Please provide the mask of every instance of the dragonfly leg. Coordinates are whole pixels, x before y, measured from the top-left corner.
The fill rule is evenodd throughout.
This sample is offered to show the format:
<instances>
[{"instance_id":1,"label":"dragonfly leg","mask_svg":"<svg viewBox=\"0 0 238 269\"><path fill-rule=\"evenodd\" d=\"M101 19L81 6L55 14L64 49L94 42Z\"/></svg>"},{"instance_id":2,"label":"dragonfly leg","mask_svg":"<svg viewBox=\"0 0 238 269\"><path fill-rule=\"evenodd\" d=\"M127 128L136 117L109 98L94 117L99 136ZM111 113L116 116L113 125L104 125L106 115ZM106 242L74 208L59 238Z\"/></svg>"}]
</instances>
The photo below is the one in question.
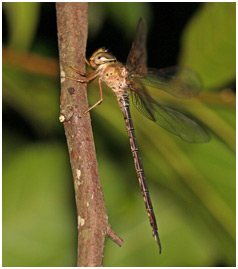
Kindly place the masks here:
<instances>
[{"instance_id":1,"label":"dragonfly leg","mask_svg":"<svg viewBox=\"0 0 238 269\"><path fill-rule=\"evenodd\" d=\"M90 112L89 111L102 103L103 99L103 93L101 84L101 80L99 77L99 82L100 96L100 100L92 106L87 109L84 113Z\"/></svg>"},{"instance_id":2,"label":"dragonfly leg","mask_svg":"<svg viewBox=\"0 0 238 269\"><path fill-rule=\"evenodd\" d=\"M87 78L79 79L74 78L66 76L63 78L65 78L75 81L83 83L86 82L86 83L89 82L97 77L99 75L96 73L92 76Z\"/></svg>"},{"instance_id":3,"label":"dragonfly leg","mask_svg":"<svg viewBox=\"0 0 238 269\"><path fill-rule=\"evenodd\" d=\"M85 61L87 65L93 69L94 69L89 61L85 58ZM88 75L92 73L94 72L92 72L90 73L85 73L85 75L88 74Z\"/></svg>"},{"instance_id":4,"label":"dragonfly leg","mask_svg":"<svg viewBox=\"0 0 238 269\"><path fill-rule=\"evenodd\" d=\"M74 78L66 76L62 77L68 79L75 81L80 82L82 81L79 79Z\"/></svg>"},{"instance_id":5,"label":"dragonfly leg","mask_svg":"<svg viewBox=\"0 0 238 269\"><path fill-rule=\"evenodd\" d=\"M86 76L93 75L99 70L92 71L94 72L84 73L79 71L71 66L68 66L68 67L78 74L82 76Z\"/></svg>"},{"instance_id":6,"label":"dragonfly leg","mask_svg":"<svg viewBox=\"0 0 238 269\"><path fill-rule=\"evenodd\" d=\"M87 59L85 59L86 64L91 67L91 65Z\"/></svg>"}]
</instances>

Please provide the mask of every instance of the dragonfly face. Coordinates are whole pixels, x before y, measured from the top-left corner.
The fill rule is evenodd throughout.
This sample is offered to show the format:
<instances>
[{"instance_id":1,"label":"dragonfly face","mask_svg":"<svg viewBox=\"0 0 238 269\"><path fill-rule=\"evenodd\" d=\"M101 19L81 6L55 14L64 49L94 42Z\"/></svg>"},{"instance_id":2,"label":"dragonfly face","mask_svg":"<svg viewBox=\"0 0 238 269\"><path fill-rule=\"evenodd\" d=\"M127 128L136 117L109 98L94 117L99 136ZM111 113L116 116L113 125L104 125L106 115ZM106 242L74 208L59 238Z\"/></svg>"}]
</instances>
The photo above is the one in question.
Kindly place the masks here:
<instances>
[{"instance_id":1,"label":"dragonfly face","mask_svg":"<svg viewBox=\"0 0 238 269\"><path fill-rule=\"evenodd\" d=\"M108 52L108 50L104 48L100 48L94 52L90 58L89 63L89 64L93 69L97 69L95 71L90 74L96 73L99 77L99 81L102 81L106 83L115 93L118 92L123 92L127 90L128 88L128 74L127 70L122 64L118 62L115 56Z\"/></svg>"},{"instance_id":2,"label":"dragonfly face","mask_svg":"<svg viewBox=\"0 0 238 269\"><path fill-rule=\"evenodd\" d=\"M117 61L116 57L114 56L110 53L104 48L100 48L94 52L90 58L89 62L90 62L91 67L95 69L99 66L106 63L115 62Z\"/></svg>"}]
</instances>

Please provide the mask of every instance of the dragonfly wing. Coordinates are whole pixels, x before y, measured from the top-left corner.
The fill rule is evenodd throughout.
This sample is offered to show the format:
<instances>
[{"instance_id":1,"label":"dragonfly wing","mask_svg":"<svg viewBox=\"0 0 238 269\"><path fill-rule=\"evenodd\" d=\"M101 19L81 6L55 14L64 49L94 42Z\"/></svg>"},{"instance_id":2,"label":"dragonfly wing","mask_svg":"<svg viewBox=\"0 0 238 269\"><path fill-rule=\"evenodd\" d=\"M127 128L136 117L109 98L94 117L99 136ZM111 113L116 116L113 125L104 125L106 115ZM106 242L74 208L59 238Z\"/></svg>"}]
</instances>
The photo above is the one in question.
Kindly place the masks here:
<instances>
[{"instance_id":1,"label":"dragonfly wing","mask_svg":"<svg viewBox=\"0 0 238 269\"><path fill-rule=\"evenodd\" d=\"M146 85L166 92L176 97L186 99L191 98L198 95L202 87L201 81L199 77L195 72L190 69L186 67L168 67L170 68L159 69L161 70L153 69L149 69L148 73L147 73L146 77L141 78L141 81Z\"/></svg>"},{"instance_id":2,"label":"dragonfly wing","mask_svg":"<svg viewBox=\"0 0 238 269\"><path fill-rule=\"evenodd\" d=\"M147 72L147 61L146 40L146 34L145 25L143 19L141 18L138 23L136 32L132 46L128 56L126 65L131 73L134 73L140 75L145 76Z\"/></svg>"},{"instance_id":3,"label":"dragonfly wing","mask_svg":"<svg viewBox=\"0 0 238 269\"><path fill-rule=\"evenodd\" d=\"M161 106L157 106L157 112L160 107L159 111L160 110L156 115L156 123L162 127L168 130L174 134L177 135L185 141L191 143L199 143L206 142L210 139L208 134L198 123L182 113L173 109L169 107L159 105Z\"/></svg>"},{"instance_id":4,"label":"dragonfly wing","mask_svg":"<svg viewBox=\"0 0 238 269\"><path fill-rule=\"evenodd\" d=\"M144 116L153 121L156 122L156 117L155 119L154 114L152 108L150 104L145 96L148 93L145 91L140 91L136 90L139 89L133 85L133 89L130 90L131 95L132 99L132 102L137 110L144 115Z\"/></svg>"},{"instance_id":5,"label":"dragonfly wing","mask_svg":"<svg viewBox=\"0 0 238 269\"><path fill-rule=\"evenodd\" d=\"M135 107L145 116L163 128L178 136L183 140L190 143L200 143L209 141L209 135L198 123L182 113L171 108L160 104L155 100L151 97L142 84L137 82L133 84L133 88L131 90L132 101Z\"/></svg>"}]
</instances>

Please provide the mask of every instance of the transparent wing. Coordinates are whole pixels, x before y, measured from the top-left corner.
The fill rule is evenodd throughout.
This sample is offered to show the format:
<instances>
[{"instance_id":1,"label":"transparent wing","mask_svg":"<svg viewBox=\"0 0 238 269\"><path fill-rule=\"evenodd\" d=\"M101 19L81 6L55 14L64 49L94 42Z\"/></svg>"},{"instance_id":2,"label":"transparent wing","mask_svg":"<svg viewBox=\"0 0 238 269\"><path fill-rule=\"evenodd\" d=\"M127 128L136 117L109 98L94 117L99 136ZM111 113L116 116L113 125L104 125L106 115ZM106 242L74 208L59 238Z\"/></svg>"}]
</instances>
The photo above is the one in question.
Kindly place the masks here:
<instances>
[{"instance_id":1,"label":"transparent wing","mask_svg":"<svg viewBox=\"0 0 238 269\"><path fill-rule=\"evenodd\" d=\"M132 46L128 56L126 65L131 73L135 73L139 75L144 76L147 74L147 61L146 40L146 36L145 25L143 19L141 18L138 23L136 32Z\"/></svg>"},{"instance_id":2,"label":"transparent wing","mask_svg":"<svg viewBox=\"0 0 238 269\"><path fill-rule=\"evenodd\" d=\"M201 89L202 85L201 81L199 77L195 72L190 69L186 67L168 67L170 68L159 69L161 70L153 69L149 69L148 73L147 73L146 77L141 77L141 81L146 85L166 92L176 97L185 99L187 98L191 98L198 95Z\"/></svg>"},{"instance_id":3,"label":"transparent wing","mask_svg":"<svg viewBox=\"0 0 238 269\"><path fill-rule=\"evenodd\" d=\"M128 56L126 65L130 73L131 78L137 77L142 79L140 80L146 85L166 92L176 97L185 99L193 97L198 95L201 89L202 85L201 81L198 75L190 69L185 67L171 67L158 70L156 69L147 69L147 62L146 39L146 34L145 25L143 19L140 19L138 23L136 32L129 55Z\"/></svg>"},{"instance_id":4,"label":"transparent wing","mask_svg":"<svg viewBox=\"0 0 238 269\"><path fill-rule=\"evenodd\" d=\"M146 90L141 83L138 81L132 83L130 89L131 93L132 101L134 105L137 109L139 111L145 116L163 128L178 136L185 141L191 143L200 143L209 141L209 136L207 133L198 123L182 113L175 110L171 108L160 104L150 96Z\"/></svg>"}]
</instances>

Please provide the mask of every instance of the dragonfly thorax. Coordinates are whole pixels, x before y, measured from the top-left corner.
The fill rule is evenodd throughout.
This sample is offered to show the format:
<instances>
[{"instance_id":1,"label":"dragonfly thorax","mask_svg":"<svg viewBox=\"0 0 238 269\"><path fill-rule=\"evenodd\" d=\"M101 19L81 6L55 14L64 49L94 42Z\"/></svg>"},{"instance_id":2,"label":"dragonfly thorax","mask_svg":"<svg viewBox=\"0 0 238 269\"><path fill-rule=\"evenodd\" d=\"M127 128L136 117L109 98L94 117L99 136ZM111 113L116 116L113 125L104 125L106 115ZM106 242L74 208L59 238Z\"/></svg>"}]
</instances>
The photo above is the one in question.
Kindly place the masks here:
<instances>
[{"instance_id":1,"label":"dragonfly thorax","mask_svg":"<svg viewBox=\"0 0 238 269\"><path fill-rule=\"evenodd\" d=\"M101 71L101 78L115 93L120 92L125 92L128 88L128 72L126 68L120 63L118 62L114 62L116 63L107 63L100 67Z\"/></svg>"},{"instance_id":2,"label":"dragonfly thorax","mask_svg":"<svg viewBox=\"0 0 238 269\"><path fill-rule=\"evenodd\" d=\"M90 64L92 68L97 68L97 67L106 63L112 62L116 62L117 60L115 56L114 56L110 53L104 48L100 48L94 52L90 58Z\"/></svg>"}]
</instances>

